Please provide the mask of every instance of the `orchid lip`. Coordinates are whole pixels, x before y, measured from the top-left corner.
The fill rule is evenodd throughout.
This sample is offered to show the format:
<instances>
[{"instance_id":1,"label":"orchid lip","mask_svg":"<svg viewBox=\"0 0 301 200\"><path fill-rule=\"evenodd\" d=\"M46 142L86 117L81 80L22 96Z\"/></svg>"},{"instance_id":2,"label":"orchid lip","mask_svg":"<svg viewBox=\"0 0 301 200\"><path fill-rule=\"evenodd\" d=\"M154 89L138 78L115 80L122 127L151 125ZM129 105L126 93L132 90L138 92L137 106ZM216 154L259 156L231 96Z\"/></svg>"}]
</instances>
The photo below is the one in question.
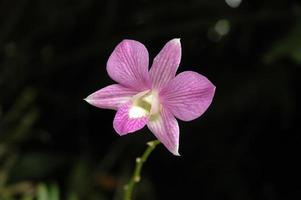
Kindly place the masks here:
<instances>
[{"instance_id":1,"label":"orchid lip","mask_svg":"<svg viewBox=\"0 0 301 200\"><path fill-rule=\"evenodd\" d=\"M141 107L133 105L129 110L129 118L131 119L140 118L148 115L149 113L148 111Z\"/></svg>"},{"instance_id":2,"label":"orchid lip","mask_svg":"<svg viewBox=\"0 0 301 200\"><path fill-rule=\"evenodd\" d=\"M158 92L155 90L148 90L141 92L134 96L133 95L132 102L132 106L129 111L129 117L132 118L138 118L148 116L152 119L155 116L159 113L161 106L160 104Z\"/></svg>"}]
</instances>

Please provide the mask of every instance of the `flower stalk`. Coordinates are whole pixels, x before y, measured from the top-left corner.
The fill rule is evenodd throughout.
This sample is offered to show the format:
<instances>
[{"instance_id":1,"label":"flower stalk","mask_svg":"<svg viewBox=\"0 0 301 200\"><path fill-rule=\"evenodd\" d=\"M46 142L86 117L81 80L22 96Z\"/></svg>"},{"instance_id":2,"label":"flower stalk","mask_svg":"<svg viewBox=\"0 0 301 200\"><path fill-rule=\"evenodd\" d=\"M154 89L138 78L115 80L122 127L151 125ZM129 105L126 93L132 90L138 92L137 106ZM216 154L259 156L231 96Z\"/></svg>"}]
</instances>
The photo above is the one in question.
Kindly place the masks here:
<instances>
[{"instance_id":1,"label":"flower stalk","mask_svg":"<svg viewBox=\"0 0 301 200\"><path fill-rule=\"evenodd\" d=\"M148 146L144 153L143 153L141 157L136 158L136 163L134 171L129 181L124 187L124 200L131 200L133 191L134 188L137 183L140 182L141 178L141 172L143 165L147 160L149 156L158 144L160 144L160 141L158 140L154 140L147 143Z\"/></svg>"}]
</instances>

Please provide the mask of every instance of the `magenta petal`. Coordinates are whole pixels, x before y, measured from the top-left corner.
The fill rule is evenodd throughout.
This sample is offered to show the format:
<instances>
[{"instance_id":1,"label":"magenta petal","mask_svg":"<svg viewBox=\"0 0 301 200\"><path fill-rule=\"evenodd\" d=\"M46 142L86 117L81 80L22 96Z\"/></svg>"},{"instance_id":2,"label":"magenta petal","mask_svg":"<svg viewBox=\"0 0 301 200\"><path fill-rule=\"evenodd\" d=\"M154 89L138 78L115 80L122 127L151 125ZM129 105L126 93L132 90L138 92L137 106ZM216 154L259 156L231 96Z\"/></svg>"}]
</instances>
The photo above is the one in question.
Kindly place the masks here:
<instances>
[{"instance_id":1,"label":"magenta petal","mask_svg":"<svg viewBox=\"0 0 301 200\"><path fill-rule=\"evenodd\" d=\"M197 118L203 114L207 109L211 103L215 92L215 86L205 77L195 72L190 71L186 71L179 74L161 91L160 96L161 96L163 105L168 107L175 116L180 119L184 121L189 121Z\"/></svg>"},{"instance_id":2,"label":"magenta petal","mask_svg":"<svg viewBox=\"0 0 301 200\"><path fill-rule=\"evenodd\" d=\"M149 58L148 52L144 45L137 41L131 40L124 40L118 44L112 53L107 63L107 71L110 77L117 82L121 84L135 89L141 91L149 88L150 82L148 70Z\"/></svg>"},{"instance_id":3,"label":"magenta petal","mask_svg":"<svg viewBox=\"0 0 301 200\"><path fill-rule=\"evenodd\" d=\"M134 90L123 86L118 84L113 84L99 90L95 92L88 96L85 100L90 104L97 107L101 108L112 109L116 110L122 105L129 101L131 97L138 93Z\"/></svg>"},{"instance_id":4,"label":"magenta petal","mask_svg":"<svg viewBox=\"0 0 301 200\"><path fill-rule=\"evenodd\" d=\"M166 44L160 52L155 58L153 62L152 66L150 70L150 75L152 82L154 88L160 88L165 86L169 81L175 77L181 58L181 46L180 39L173 39Z\"/></svg>"},{"instance_id":5,"label":"magenta petal","mask_svg":"<svg viewBox=\"0 0 301 200\"><path fill-rule=\"evenodd\" d=\"M166 109L162 109L160 115L156 118L154 119L149 121L147 125L148 127L151 131L157 138L157 139L161 141L168 150L175 155L179 155L178 151L179 143L179 128L178 123L175 117Z\"/></svg>"},{"instance_id":6,"label":"magenta petal","mask_svg":"<svg viewBox=\"0 0 301 200\"><path fill-rule=\"evenodd\" d=\"M148 120L148 116L146 116L138 118L130 118L129 115L129 110L131 107L131 103L127 103L127 104L122 105L118 110L115 116L113 123L114 128L117 133L122 136L133 132L143 128L146 124Z\"/></svg>"}]
</instances>

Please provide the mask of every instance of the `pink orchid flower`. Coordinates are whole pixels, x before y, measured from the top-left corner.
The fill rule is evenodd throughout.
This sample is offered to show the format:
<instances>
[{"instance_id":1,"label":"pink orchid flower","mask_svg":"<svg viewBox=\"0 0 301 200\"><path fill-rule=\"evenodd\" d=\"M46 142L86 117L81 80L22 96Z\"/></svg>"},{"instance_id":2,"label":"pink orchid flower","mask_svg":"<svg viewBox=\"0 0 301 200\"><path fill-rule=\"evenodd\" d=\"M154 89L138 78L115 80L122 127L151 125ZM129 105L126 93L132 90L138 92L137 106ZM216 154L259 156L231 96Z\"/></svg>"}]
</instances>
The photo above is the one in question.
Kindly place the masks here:
<instances>
[{"instance_id":1,"label":"pink orchid flower","mask_svg":"<svg viewBox=\"0 0 301 200\"><path fill-rule=\"evenodd\" d=\"M193 120L201 116L207 109L211 103L215 92L215 86L205 77L193 71L186 71L175 76L181 59L181 46L180 39L173 39L167 43L153 61L152 67L148 71L149 59L148 51L145 46L138 41L130 40L123 40L114 50L107 63L107 71L110 77L118 83L103 88L88 96L85 100L92 105L101 108L117 110L113 123L114 128L117 133L122 136L140 129L147 125L150 130L164 145L169 151L175 155L179 155L178 151L179 145L179 126L176 118L185 121Z\"/></svg>"}]
</instances>

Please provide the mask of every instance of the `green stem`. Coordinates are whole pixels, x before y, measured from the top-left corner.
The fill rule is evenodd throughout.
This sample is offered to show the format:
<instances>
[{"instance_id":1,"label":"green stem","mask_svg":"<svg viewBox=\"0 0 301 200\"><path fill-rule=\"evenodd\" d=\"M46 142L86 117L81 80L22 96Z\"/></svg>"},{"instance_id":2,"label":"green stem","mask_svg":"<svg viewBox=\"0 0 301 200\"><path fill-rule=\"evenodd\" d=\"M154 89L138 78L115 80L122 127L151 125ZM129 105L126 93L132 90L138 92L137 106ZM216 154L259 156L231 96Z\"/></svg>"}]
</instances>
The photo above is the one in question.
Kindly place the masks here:
<instances>
[{"instance_id":1,"label":"green stem","mask_svg":"<svg viewBox=\"0 0 301 200\"><path fill-rule=\"evenodd\" d=\"M141 172L143 165L147 160L152 151L153 151L158 144L160 144L160 141L156 140L155 140L147 143L148 147L147 148L141 157L136 158L136 163L134 171L132 176L128 183L124 186L124 200L131 200L132 198L132 193L135 186L140 180L141 178Z\"/></svg>"}]
</instances>

